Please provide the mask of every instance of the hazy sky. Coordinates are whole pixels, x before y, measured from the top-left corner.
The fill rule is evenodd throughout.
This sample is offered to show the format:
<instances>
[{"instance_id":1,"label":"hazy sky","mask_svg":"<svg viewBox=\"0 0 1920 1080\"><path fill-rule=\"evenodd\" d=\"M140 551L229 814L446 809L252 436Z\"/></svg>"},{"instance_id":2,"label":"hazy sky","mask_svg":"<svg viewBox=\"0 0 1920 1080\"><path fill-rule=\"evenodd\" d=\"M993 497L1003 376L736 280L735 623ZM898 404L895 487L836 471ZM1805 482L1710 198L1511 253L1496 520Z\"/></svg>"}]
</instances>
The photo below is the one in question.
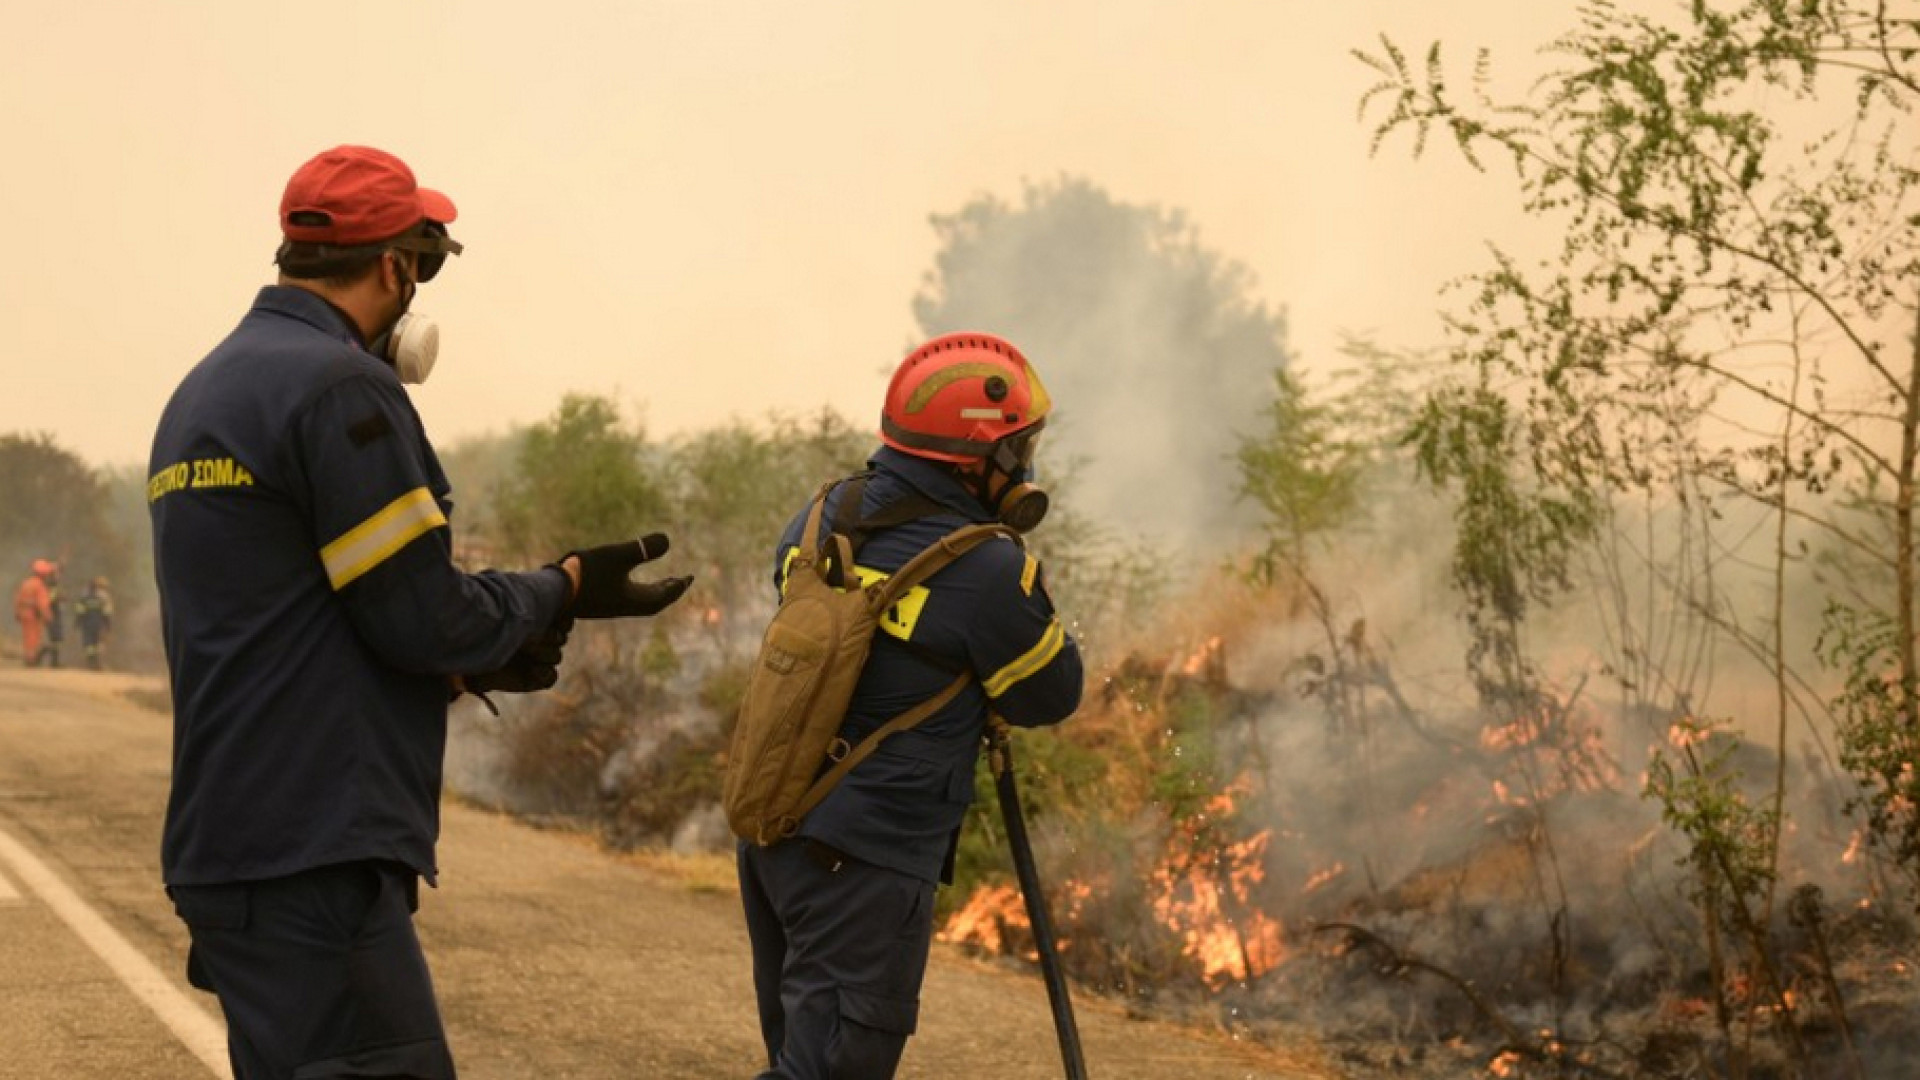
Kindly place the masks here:
<instances>
[{"instance_id":1,"label":"hazy sky","mask_svg":"<svg viewBox=\"0 0 1920 1080\"><path fill-rule=\"evenodd\" d=\"M1515 228L1508 181L1474 174L1443 152L1416 166L1400 146L1370 160L1355 104L1372 75L1348 54L1387 31L1416 49L1441 36L1462 61L1481 43L1517 70L1537 67L1536 48L1571 22L1572 2L1373 0L1334 4L1311 0L906 3L901 0L616 0L273 3L223 0L176 4L0 0L0 189L8 215L0 272L0 431L45 430L95 463L144 463L155 418L179 376L232 327L271 272L279 194L293 168L322 148L354 141L394 151L458 203L466 251L415 303L442 323L441 365L415 398L437 443L544 417L567 390L617 393L657 435L829 404L861 422L876 411L886 372L916 334L909 305L936 251L928 218L986 192L1015 199L1024 181L1083 175L1125 201L1185 210L1208 246L1254 271L1261 299L1288 311L1293 347L1307 365L1326 364L1344 330L1409 344L1433 341L1440 283L1483 264L1482 238Z\"/></svg>"}]
</instances>

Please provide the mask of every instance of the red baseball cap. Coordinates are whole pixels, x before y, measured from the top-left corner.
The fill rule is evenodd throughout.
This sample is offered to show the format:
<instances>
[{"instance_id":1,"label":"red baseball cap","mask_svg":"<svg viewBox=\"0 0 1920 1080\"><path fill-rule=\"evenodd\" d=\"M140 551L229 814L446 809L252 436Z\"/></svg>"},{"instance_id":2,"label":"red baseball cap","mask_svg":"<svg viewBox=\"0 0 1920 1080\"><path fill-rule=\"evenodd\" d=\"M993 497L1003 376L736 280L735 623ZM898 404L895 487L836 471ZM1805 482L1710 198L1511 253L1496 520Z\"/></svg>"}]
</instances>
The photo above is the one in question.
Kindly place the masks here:
<instances>
[{"instance_id":1,"label":"red baseball cap","mask_svg":"<svg viewBox=\"0 0 1920 1080\"><path fill-rule=\"evenodd\" d=\"M443 193L419 186L411 169L396 156L373 148L345 144L319 154L300 167L288 182L280 206L280 225L287 240L342 246L364 245L394 238L424 219L444 225L455 220L457 212L453 202Z\"/></svg>"}]
</instances>

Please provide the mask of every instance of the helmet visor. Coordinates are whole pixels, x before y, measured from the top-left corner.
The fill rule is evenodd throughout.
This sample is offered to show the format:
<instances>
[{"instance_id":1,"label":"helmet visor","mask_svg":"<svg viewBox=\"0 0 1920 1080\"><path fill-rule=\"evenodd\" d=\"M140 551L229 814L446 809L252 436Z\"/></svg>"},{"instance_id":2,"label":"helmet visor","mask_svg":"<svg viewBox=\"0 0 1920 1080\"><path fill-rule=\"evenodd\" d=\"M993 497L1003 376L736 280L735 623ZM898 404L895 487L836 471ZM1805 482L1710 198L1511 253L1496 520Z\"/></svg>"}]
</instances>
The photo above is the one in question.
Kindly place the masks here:
<instances>
[{"instance_id":1,"label":"helmet visor","mask_svg":"<svg viewBox=\"0 0 1920 1080\"><path fill-rule=\"evenodd\" d=\"M994 464L999 470L1010 476L1019 477L1029 474L1034 461L1044 425L1043 420L1003 438L997 443L991 456Z\"/></svg>"}]
</instances>

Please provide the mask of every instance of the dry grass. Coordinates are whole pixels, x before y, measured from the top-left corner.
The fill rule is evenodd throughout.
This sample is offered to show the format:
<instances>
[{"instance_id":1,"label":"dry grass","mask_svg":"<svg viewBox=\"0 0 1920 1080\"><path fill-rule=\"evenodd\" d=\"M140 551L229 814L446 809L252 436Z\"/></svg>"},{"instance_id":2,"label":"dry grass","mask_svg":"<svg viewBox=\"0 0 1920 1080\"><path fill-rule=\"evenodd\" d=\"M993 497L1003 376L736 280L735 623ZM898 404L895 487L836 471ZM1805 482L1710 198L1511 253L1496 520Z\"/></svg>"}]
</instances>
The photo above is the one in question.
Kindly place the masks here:
<instances>
[{"instance_id":1,"label":"dry grass","mask_svg":"<svg viewBox=\"0 0 1920 1080\"><path fill-rule=\"evenodd\" d=\"M662 849L640 849L615 855L618 860L681 883L694 892L731 894L737 892L737 880L733 853L683 853Z\"/></svg>"}]
</instances>

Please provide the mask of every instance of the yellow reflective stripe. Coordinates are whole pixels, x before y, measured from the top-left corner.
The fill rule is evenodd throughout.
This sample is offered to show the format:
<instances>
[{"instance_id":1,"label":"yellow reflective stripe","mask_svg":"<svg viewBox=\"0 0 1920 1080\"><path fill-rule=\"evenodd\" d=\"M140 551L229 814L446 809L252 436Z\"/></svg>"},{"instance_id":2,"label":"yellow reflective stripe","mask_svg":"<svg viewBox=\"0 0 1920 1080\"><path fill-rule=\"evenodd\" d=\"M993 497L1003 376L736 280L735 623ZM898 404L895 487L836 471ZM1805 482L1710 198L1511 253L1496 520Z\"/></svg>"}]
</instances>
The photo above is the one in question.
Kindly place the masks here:
<instances>
[{"instance_id":1,"label":"yellow reflective stripe","mask_svg":"<svg viewBox=\"0 0 1920 1080\"><path fill-rule=\"evenodd\" d=\"M957 381L967 378L977 378L984 379L996 376L1004 376L1004 369L994 364L983 362L966 362L949 366L933 372L914 390L906 404L906 411L911 414L923 411L937 393Z\"/></svg>"},{"instance_id":2,"label":"yellow reflective stripe","mask_svg":"<svg viewBox=\"0 0 1920 1080\"><path fill-rule=\"evenodd\" d=\"M911 640L917 622L931 595L929 587L915 584L885 612L881 613L877 623L878 629L902 640ZM863 588L887 581L891 574L856 564L854 568Z\"/></svg>"},{"instance_id":3,"label":"yellow reflective stripe","mask_svg":"<svg viewBox=\"0 0 1920 1080\"><path fill-rule=\"evenodd\" d=\"M1045 667L1062 649L1065 638L1063 627L1056 617L1051 621L1037 644L1021 656L998 671L984 683L984 690L989 697L998 698L1016 683Z\"/></svg>"},{"instance_id":4,"label":"yellow reflective stripe","mask_svg":"<svg viewBox=\"0 0 1920 1080\"><path fill-rule=\"evenodd\" d=\"M1029 416L1036 420L1046 418L1052 409L1050 396L1032 365L1028 362L1025 366L1025 374L1029 385L1030 397Z\"/></svg>"},{"instance_id":5,"label":"yellow reflective stripe","mask_svg":"<svg viewBox=\"0 0 1920 1080\"><path fill-rule=\"evenodd\" d=\"M320 554L333 588L339 590L377 566L414 539L434 528L446 525L446 519L429 489L423 486L401 496L357 526L324 547Z\"/></svg>"},{"instance_id":6,"label":"yellow reflective stripe","mask_svg":"<svg viewBox=\"0 0 1920 1080\"><path fill-rule=\"evenodd\" d=\"M1033 555L1027 554L1019 584L1023 594L1030 596L1040 565Z\"/></svg>"},{"instance_id":7,"label":"yellow reflective stripe","mask_svg":"<svg viewBox=\"0 0 1920 1080\"><path fill-rule=\"evenodd\" d=\"M798 546L787 549L781 561L778 584L780 597L784 600L791 573L791 565L800 553Z\"/></svg>"},{"instance_id":8,"label":"yellow reflective stripe","mask_svg":"<svg viewBox=\"0 0 1920 1080\"><path fill-rule=\"evenodd\" d=\"M921 614L930 598L930 589L924 585L915 585L897 599L894 605L880 615L876 629L903 640L910 640ZM866 587L887 581L891 575L856 563L854 569L861 586ZM800 550L795 547L787 550L781 561L779 594L784 600L791 574L791 567Z\"/></svg>"}]
</instances>

